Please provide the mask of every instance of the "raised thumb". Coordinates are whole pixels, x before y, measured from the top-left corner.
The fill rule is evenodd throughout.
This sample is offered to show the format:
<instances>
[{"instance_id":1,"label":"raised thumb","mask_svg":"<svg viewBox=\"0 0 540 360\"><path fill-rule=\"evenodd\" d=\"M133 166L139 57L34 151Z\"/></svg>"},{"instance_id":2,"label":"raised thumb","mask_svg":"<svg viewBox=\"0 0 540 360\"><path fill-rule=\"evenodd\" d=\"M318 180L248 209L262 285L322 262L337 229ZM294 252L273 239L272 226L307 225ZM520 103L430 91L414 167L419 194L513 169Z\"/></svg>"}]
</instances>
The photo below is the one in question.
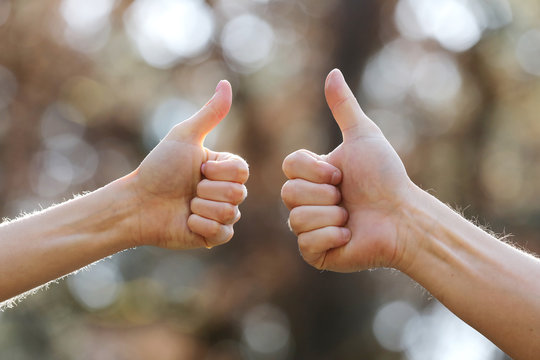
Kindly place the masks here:
<instances>
[{"instance_id":1,"label":"raised thumb","mask_svg":"<svg viewBox=\"0 0 540 360\"><path fill-rule=\"evenodd\" d=\"M206 136L229 112L232 102L232 89L230 83L225 80L221 80L218 84L214 95L198 112L188 119L182 124L185 130L195 142L202 144Z\"/></svg>"},{"instance_id":2,"label":"raised thumb","mask_svg":"<svg viewBox=\"0 0 540 360\"><path fill-rule=\"evenodd\" d=\"M366 135L373 134L380 131L376 125L366 116L345 80L343 75L340 70L334 69L328 74L325 85L325 94L328 105L334 117L342 132L344 140L352 133L360 132Z\"/></svg>"}]
</instances>

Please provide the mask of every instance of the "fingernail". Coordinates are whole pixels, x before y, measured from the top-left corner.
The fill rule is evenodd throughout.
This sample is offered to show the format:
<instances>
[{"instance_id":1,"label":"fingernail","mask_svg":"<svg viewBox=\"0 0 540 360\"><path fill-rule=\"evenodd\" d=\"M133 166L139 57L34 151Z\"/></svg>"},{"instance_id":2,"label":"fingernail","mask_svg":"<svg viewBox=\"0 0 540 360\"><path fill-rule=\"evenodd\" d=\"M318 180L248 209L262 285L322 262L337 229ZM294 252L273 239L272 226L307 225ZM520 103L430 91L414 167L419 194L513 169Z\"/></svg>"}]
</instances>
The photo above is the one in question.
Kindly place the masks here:
<instances>
[{"instance_id":1,"label":"fingernail","mask_svg":"<svg viewBox=\"0 0 540 360\"><path fill-rule=\"evenodd\" d=\"M206 163L203 163L201 166L201 172L203 175L205 170L206 164Z\"/></svg>"},{"instance_id":2,"label":"fingernail","mask_svg":"<svg viewBox=\"0 0 540 360\"><path fill-rule=\"evenodd\" d=\"M343 78L343 74L342 73L338 68L334 68L329 74L327 78L326 84L324 85L328 86L329 84L334 78L339 77Z\"/></svg>"},{"instance_id":3,"label":"fingernail","mask_svg":"<svg viewBox=\"0 0 540 360\"><path fill-rule=\"evenodd\" d=\"M215 91L215 92L219 92L224 84L225 81L224 80L220 80L217 85Z\"/></svg>"},{"instance_id":4,"label":"fingernail","mask_svg":"<svg viewBox=\"0 0 540 360\"><path fill-rule=\"evenodd\" d=\"M335 185L339 184L340 180L340 172L336 170L336 171L333 172L331 180L331 184Z\"/></svg>"}]
</instances>

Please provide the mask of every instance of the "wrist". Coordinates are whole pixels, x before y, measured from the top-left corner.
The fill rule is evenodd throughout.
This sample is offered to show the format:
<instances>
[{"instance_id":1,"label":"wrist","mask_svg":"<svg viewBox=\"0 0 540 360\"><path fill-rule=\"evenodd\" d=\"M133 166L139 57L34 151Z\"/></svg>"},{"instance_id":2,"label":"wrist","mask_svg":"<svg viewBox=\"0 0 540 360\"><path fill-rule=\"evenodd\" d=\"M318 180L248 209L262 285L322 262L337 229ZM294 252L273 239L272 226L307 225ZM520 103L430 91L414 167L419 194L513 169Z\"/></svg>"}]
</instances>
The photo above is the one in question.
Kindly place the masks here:
<instances>
[{"instance_id":1,"label":"wrist","mask_svg":"<svg viewBox=\"0 0 540 360\"><path fill-rule=\"evenodd\" d=\"M407 274L414 263L418 254L424 247L429 246L430 238L436 223L435 205L436 199L411 181L409 181L406 193L403 198L402 205L399 210L399 221L397 235L397 257L391 266Z\"/></svg>"},{"instance_id":2,"label":"wrist","mask_svg":"<svg viewBox=\"0 0 540 360\"><path fill-rule=\"evenodd\" d=\"M104 197L108 199L106 211L109 219L107 227L110 227L111 235L110 237L119 250L122 250L143 245L140 240L139 215L140 202L137 195L134 176L129 174L106 185L97 191L103 192Z\"/></svg>"},{"instance_id":3,"label":"wrist","mask_svg":"<svg viewBox=\"0 0 540 360\"><path fill-rule=\"evenodd\" d=\"M464 259L474 260L475 246L480 245L469 240L474 237L481 237L487 234L438 199L412 183L410 194L402 210L402 220L399 241L403 250L400 260L394 267L415 279L425 276L426 269L436 263L451 267L462 261L469 261Z\"/></svg>"}]
</instances>

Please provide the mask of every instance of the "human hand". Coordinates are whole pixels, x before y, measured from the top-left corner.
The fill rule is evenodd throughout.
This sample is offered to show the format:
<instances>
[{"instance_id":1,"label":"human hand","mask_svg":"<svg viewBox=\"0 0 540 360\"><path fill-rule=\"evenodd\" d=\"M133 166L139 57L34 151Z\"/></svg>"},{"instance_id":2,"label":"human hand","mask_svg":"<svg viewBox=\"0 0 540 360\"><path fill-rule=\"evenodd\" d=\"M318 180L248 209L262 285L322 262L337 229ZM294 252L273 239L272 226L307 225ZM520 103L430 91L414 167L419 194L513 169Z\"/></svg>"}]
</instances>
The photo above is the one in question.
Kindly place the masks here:
<instances>
[{"instance_id":1,"label":"human hand","mask_svg":"<svg viewBox=\"0 0 540 360\"><path fill-rule=\"evenodd\" d=\"M209 248L229 241L233 235L233 225L241 218L238 206L247 196L247 191L244 185L249 175L248 165L241 157L228 153L211 151L203 146L204 137L228 114L232 100L232 92L230 84L226 81L221 81L218 85L212 99L198 112L190 118L176 125L168 134L148 155L134 172L127 177L129 187L136 196L135 215L131 220L131 230L135 245L153 245L165 248L176 249L198 248L204 246Z\"/></svg>"},{"instance_id":2,"label":"human hand","mask_svg":"<svg viewBox=\"0 0 540 360\"><path fill-rule=\"evenodd\" d=\"M283 171L289 179L282 188L282 199L290 210L289 225L298 237L299 248L305 260L316 268L344 272L348 272L377 267L397 267L404 251L406 227L403 222L403 205L409 196L412 184L399 157L377 126L363 112L339 70L333 70L327 77L325 88L327 102L342 132L344 142L328 155L318 155L306 150L299 150L289 155L283 162Z\"/></svg>"}]
</instances>

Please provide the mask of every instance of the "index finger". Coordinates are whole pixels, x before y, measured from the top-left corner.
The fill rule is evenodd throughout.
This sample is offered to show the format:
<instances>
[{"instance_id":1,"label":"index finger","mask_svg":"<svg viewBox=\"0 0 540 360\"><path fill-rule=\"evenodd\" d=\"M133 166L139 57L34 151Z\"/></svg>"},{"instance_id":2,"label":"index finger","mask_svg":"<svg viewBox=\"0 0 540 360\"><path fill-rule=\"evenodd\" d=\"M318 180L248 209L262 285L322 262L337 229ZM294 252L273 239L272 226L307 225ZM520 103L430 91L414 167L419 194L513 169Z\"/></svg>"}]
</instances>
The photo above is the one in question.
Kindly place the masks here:
<instances>
[{"instance_id":1,"label":"index finger","mask_svg":"<svg viewBox=\"0 0 540 360\"><path fill-rule=\"evenodd\" d=\"M209 160L202 164L201 169L202 174L208 179L216 181L228 181L243 184L248 180L249 174L249 168L247 163L243 159L236 157L232 157L229 159L219 161Z\"/></svg>"},{"instance_id":2,"label":"index finger","mask_svg":"<svg viewBox=\"0 0 540 360\"><path fill-rule=\"evenodd\" d=\"M300 178L312 182L322 184L329 184L336 185L341 182L342 176L340 169L328 163L320 156L307 150L301 149L287 156L283 162L282 168L285 175L290 179Z\"/></svg>"}]
</instances>

